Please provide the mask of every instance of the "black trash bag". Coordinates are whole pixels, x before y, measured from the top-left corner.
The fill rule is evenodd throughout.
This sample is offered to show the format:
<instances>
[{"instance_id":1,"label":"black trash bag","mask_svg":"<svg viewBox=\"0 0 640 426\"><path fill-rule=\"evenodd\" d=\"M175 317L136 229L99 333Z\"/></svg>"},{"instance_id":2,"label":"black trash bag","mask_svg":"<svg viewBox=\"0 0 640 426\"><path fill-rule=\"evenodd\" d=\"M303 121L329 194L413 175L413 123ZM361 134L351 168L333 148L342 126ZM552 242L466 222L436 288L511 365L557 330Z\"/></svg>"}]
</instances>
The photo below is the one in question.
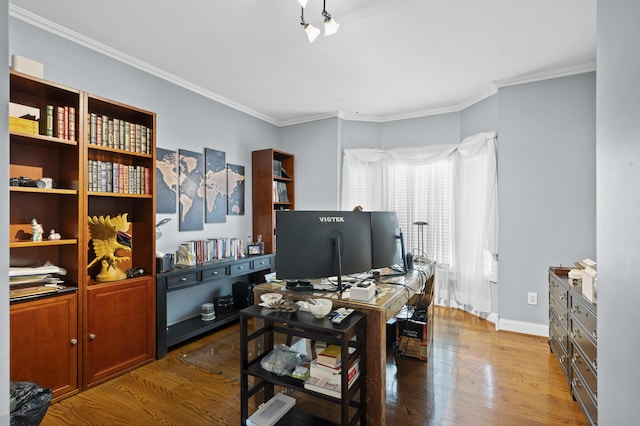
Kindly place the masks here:
<instances>
[{"instance_id":1,"label":"black trash bag","mask_svg":"<svg viewBox=\"0 0 640 426\"><path fill-rule=\"evenodd\" d=\"M36 383L11 381L10 386L10 397L15 398L16 404L15 410L10 413L10 426L24 426L39 425L47 412L51 400L52 394L51 389L39 387Z\"/></svg>"}]
</instances>

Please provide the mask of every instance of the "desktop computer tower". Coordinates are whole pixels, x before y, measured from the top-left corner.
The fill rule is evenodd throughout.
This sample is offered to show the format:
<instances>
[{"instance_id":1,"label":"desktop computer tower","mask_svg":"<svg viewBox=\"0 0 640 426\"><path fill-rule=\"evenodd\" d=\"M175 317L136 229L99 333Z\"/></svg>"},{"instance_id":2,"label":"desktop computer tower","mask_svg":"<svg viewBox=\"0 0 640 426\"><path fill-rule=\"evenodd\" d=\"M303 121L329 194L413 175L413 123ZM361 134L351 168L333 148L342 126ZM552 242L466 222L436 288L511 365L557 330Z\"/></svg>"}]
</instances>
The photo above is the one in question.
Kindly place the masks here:
<instances>
[{"instance_id":1,"label":"desktop computer tower","mask_svg":"<svg viewBox=\"0 0 640 426\"><path fill-rule=\"evenodd\" d=\"M254 295L253 290L255 284L246 282L236 282L232 284L232 294L234 302L235 308L239 310L254 304Z\"/></svg>"}]
</instances>

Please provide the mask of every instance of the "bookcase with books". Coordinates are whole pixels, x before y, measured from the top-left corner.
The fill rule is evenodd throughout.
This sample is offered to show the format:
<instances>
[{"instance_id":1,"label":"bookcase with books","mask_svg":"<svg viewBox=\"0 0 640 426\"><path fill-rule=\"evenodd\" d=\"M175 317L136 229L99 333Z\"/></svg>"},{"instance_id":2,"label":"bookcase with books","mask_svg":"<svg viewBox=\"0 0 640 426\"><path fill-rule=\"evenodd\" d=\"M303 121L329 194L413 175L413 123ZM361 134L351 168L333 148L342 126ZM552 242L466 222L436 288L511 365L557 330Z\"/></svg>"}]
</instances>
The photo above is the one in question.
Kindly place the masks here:
<instances>
[{"instance_id":1,"label":"bookcase with books","mask_svg":"<svg viewBox=\"0 0 640 426\"><path fill-rule=\"evenodd\" d=\"M253 305L240 311L241 407L241 425L245 423L252 413L256 413L259 405L270 400L279 391L291 389L298 400L295 405L282 419L283 424L319 424L364 425L366 421L366 361L365 357L366 339L366 321L364 313L355 312L338 325L325 318L316 318L307 311L286 312ZM324 342L327 346L309 366L310 375L306 378L294 375L279 375L265 370L260 363L275 348L275 343L284 339L288 341L295 337L302 338L312 342ZM329 405L318 404L316 398L327 401ZM339 405L339 410L331 409L333 404ZM312 412L306 408L321 407ZM255 400L249 399L256 394Z\"/></svg>"},{"instance_id":2,"label":"bookcase with books","mask_svg":"<svg viewBox=\"0 0 640 426\"><path fill-rule=\"evenodd\" d=\"M252 151L252 190L253 212L253 237L255 241L258 235L262 236L265 248L265 253L275 253L276 249L275 224L275 211L280 210L295 210L295 204L294 155L274 149Z\"/></svg>"},{"instance_id":3,"label":"bookcase with books","mask_svg":"<svg viewBox=\"0 0 640 426\"><path fill-rule=\"evenodd\" d=\"M133 270L135 276L126 280L107 282L96 281L93 269L88 271L86 300L87 306L86 325L88 338L85 342L84 363L84 385L90 387L154 359L155 355L155 190L155 113L90 94L84 93L84 151L83 174L86 178L86 189L87 197L85 217L115 216L127 214L132 245L128 260L118 264L121 270ZM91 237L86 223L83 228L87 243ZM85 260L85 265L92 261L91 250ZM124 315L113 316L116 311ZM128 330L126 338L122 330Z\"/></svg>"},{"instance_id":4,"label":"bookcase with books","mask_svg":"<svg viewBox=\"0 0 640 426\"><path fill-rule=\"evenodd\" d=\"M55 401L153 360L155 348L155 189L155 114L102 98L37 77L10 70L9 144L10 201L10 376L11 380L30 381L51 389ZM135 277L106 283L96 281L87 266L92 259L88 217L124 214L128 215L133 243L129 261L117 265L123 270L135 267ZM90 143L90 112L131 123L129 146L115 145L115 137L107 133L114 141L114 146L95 146ZM107 177L97 187L90 179L89 164L112 164L106 167ZM121 166L129 172L127 184L120 192ZM116 190L112 174L117 165L119 182ZM105 186L110 176L111 186Z\"/></svg>"},{"instance_id":5,"label":"bookcase with books","mask_svg":"<svg viewBox=\"0 0 640 426\"><path fill-rule=\"evenodd\" d=\"M9 247L10 257L10 379L32 381L52 389L54 400L79 392L80 385L78 375L79 338L78 329L81 312L78 305L78 287L84 273L81 267L81 189L83 178L78 169L80 151L77 135L68 130L77 128L78 122L75 112L81 110L82 98L80 91L11 70L10 75L9 141L10 199ZM53 116L46 117L47 111L57 110L67 111L66 121L61 124L62 132L53 129ZM49 239L50 232L56 236Z\"/></svg>"}]
</instances>

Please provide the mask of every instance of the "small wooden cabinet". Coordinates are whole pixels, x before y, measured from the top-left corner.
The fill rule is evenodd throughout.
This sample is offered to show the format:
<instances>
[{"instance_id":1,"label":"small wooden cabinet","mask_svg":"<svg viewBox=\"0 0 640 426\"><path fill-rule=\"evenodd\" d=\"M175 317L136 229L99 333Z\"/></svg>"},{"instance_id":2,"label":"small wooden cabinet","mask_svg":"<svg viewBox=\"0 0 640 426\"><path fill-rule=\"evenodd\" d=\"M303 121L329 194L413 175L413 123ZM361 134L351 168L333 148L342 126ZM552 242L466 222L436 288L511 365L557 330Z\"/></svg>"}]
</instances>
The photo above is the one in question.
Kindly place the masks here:
<instances>
[{"instance_id":1,"label":"small wooden cabinet","mask_svg":"<svg viewBox=\"0 0 640 426\"><path fill-rule=\"evenodd\" d=\"M549 341L550 349L557 357L567 378L572 396L581 406L590 424L597 425L597 309L595 304L591 302L582 295L582 289L578 281L577 286L568 276L569 268L551 267L549 271Z\"/></svg>"},{"instance_id":2,"label":"small wooden cabinet","mask_svg":"<svg viewBox=\"0 0 640 426\"><path fill-rule=\"evenodd\" d=\"M78 392L79 386L77 368L79 348L78 341L77 298L76 291L72 290L62 295L12 304L10 308L10 377L26 381L31 381L52 390L53 401Z\"/></svg>"},{"instance_id":3,"label":"small wooden cabinet","mask_svg":"<svg viewBox=\"0 0 640 426\"><path fill-rule=\"evenodd\" d=\"M252 184L253 220L253 239L256 240L258 235L261 235L265 246L265 253L275 253L276 249L275 226L275 211L280 210L295 210L295 202L294 155L273 149L266 149L252 152Z\"/></svg>"},{"instance_id":4,"label":"small wooden cabinet","mask_svg":"<svg viewBox=\"0 0 640 426\"><path fill-rule=\"evenodd\" d=\"M154 358L154 305L148 302L153 298L154 289L153 280L149 277L142 277L91 286L88 290L87 303L86 356L85 383L89 387L109 379L149 361Z\"/></svg>"}]
</instances>

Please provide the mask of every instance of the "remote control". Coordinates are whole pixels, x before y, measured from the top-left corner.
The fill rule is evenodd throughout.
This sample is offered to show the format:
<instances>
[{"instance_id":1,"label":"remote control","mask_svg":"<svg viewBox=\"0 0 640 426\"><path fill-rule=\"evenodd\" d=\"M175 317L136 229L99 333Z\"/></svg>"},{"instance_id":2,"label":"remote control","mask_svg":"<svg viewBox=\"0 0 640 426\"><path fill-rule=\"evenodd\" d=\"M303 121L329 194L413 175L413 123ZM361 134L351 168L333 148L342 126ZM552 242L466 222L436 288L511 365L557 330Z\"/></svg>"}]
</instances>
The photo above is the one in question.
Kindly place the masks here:
<instances>
[{"instance_id":1,"label":"remote control","mask_svg":"<svg viewBox=\"0 0 640 426\"><path fill-rule=\"evenodd\" d=\"M348 308L349 309L342 308L340 308L336 310L336 314L331 320L332 323L337 324L341 324L350 314L354 312L354 309Z\"/></svg>"}]
</instances>

